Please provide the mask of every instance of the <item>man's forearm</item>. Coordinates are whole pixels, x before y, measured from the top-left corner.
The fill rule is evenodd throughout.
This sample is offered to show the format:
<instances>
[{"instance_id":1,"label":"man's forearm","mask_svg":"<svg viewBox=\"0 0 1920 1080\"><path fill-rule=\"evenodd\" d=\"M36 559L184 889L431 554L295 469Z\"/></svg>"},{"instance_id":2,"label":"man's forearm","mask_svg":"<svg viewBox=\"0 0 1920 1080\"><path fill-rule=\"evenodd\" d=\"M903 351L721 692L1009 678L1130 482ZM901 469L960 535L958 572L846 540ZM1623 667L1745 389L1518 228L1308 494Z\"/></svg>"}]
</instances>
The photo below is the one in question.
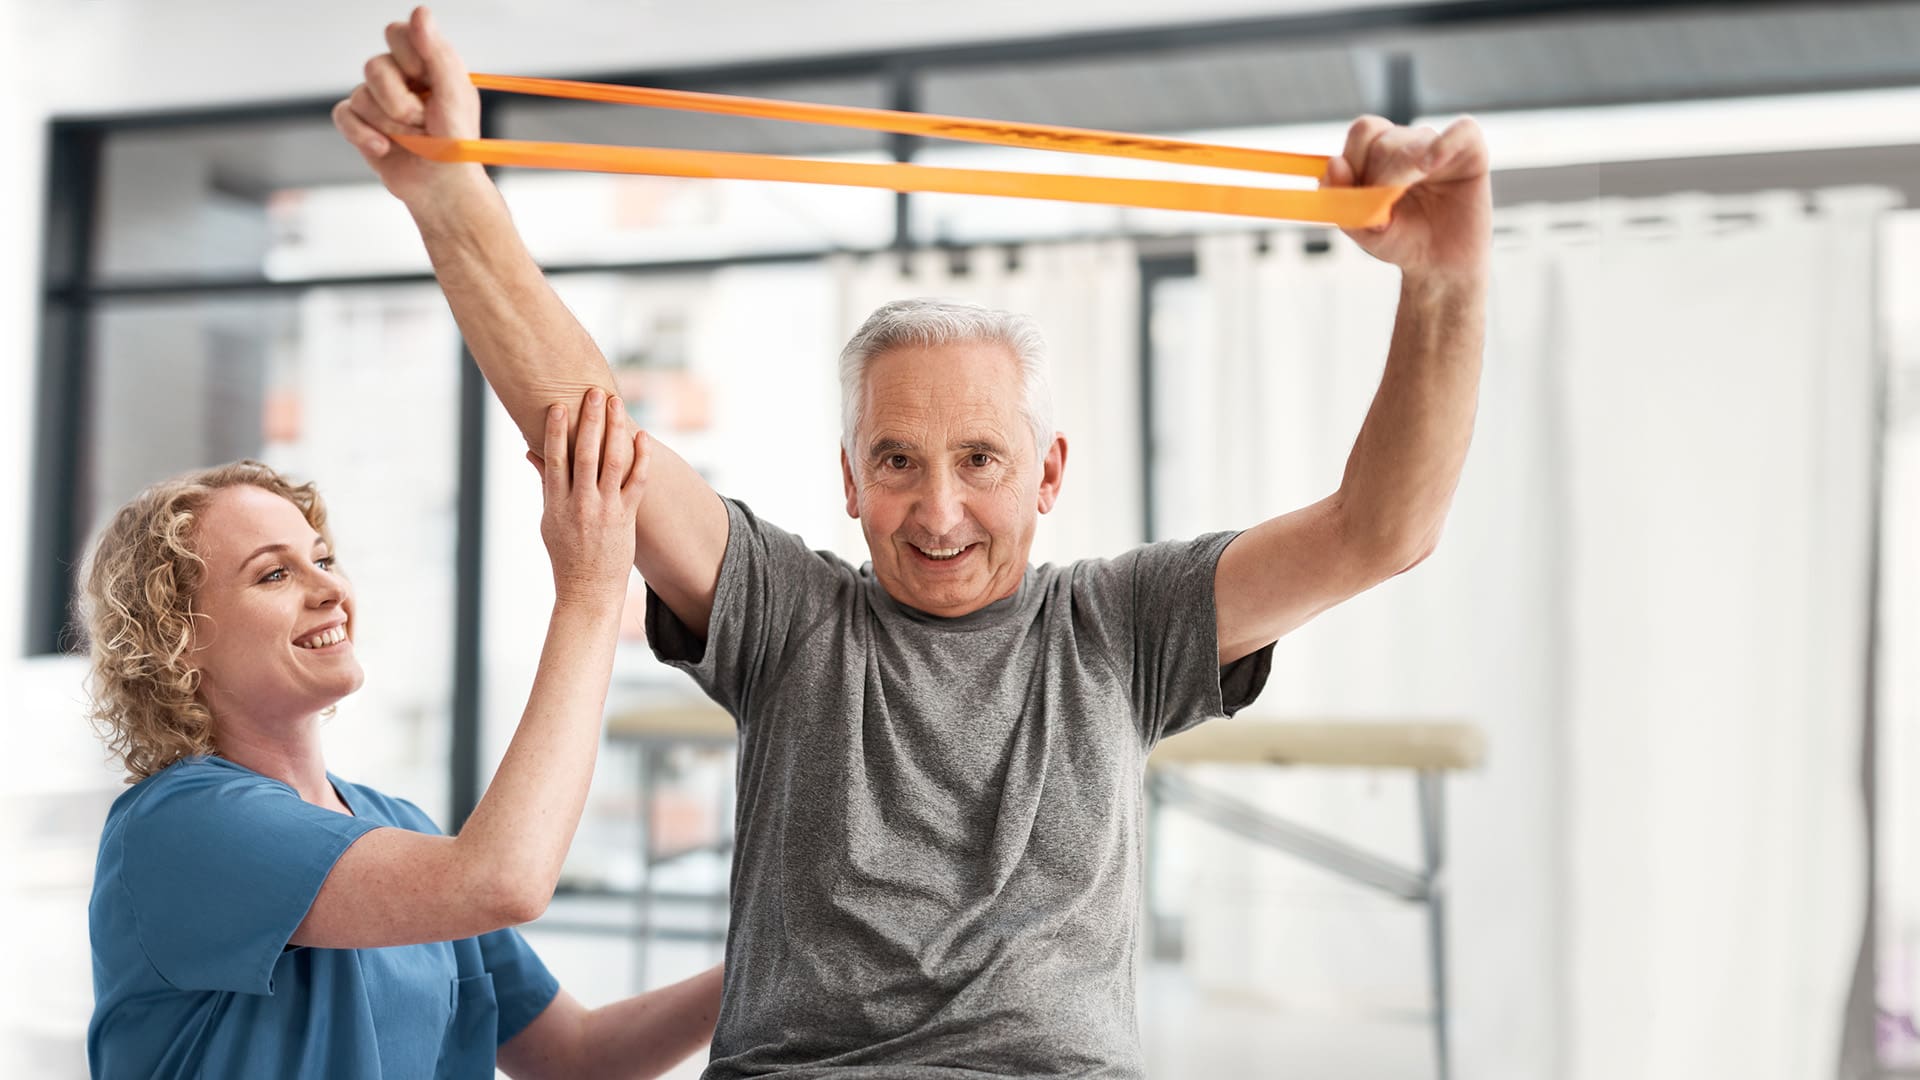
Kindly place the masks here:
<instances>
[{"instance_id":1,"label":"man's forearm","mask_svg":"<svg viewBox=\"0 0 1920 1080\"><path fill-rule=\"evenodd\" d=\"M1346 467L1340 494L1344 523L1355 542L1387 559L1412 564L1430 551L1438 536L1462 470L1473 429L1485 336L1486 273L1459 275L1409 275L1403 278L1397 318L1382 381Z\"/></svg>"},{"instance_id":2,"label":"man's forearm","mask_svg":"<svg viewBox=\"0 0 1920 1080\"><path fill-rule=\"evenodd\" d=\"M532 448L543 445L546 409L560 403L573 410L592 385L614 393L612 374L596 343L559 299L520 238L496 186L475 166L472 172L442 184L431 203L411 208L454 316L480 369ZM729 525L725 508L699 473L662 443L654 441L647 496L636 518L636 566L673 612L698 634L705 634Z\"/></svg>"},{"instance_id":3,"label":"man's forearm","mask_svg":"<svg viewBox=\"0 0 1920 1080\"><path fill-rule=\"evenodd\" d=\"M410 207L457 323L484 376L532 447L538 447L543 439L545 410L554 403L574 407L591 385L613 392L612 374L596 343L561 301L523 243L495 184L475 165L459 182L446 184L433 204Z\"/></svg>"}]
</instances>

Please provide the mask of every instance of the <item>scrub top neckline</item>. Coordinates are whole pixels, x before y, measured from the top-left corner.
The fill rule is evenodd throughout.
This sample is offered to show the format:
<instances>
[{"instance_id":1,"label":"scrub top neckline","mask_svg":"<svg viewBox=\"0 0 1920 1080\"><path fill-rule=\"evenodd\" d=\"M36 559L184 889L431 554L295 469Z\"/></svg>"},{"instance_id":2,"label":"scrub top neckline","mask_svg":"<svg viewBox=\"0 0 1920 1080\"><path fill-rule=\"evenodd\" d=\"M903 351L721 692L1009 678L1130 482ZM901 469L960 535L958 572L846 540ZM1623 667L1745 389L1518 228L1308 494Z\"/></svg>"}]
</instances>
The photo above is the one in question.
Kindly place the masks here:
<instances>
[{"instance_id":1,"label":"scrub top neckline","mask_svg":"<svg viewBox=\"0 0 1920 1080\"><path fill-rule=\"evenodd\" d=\"M363 816L361 811L346 794L345 788L350 787L329 770L325 770L324 774L331 788L342 804L347 807L348 812L345 816L358 819ZM207 759L244 771L281 785L294 793L296 798L300 797L297 789L284 780L262 773L243 764L218 755L207 755Z\"/></svg>"}]
</instances>

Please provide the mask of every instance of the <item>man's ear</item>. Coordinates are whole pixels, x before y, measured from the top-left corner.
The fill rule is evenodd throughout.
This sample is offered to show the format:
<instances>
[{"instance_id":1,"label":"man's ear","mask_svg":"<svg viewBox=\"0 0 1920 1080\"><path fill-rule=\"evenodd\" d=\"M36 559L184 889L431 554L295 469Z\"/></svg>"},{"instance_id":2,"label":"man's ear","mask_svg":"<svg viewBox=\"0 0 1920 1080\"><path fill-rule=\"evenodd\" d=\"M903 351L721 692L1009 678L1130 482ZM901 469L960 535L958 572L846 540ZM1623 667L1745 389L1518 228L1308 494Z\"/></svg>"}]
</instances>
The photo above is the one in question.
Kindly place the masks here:
<instances>
[{"instance_id":1,"label":"man's ear","mask_svg":"<svg viewBox=\"0 0 1920 1080\"><path fill-rule=\"evenodd\" d=\"M860 518L858 495L858 490L854 480L852 469L846 450L843 446L840 452L844 492L846 500L846 512L850 518L856 519Z\"/></svg>"},{"instance_id":2,"label":"man's ear","mask_svg":"<svg viewBox=\"0 0 1920 1080\"><path fill-rule=\"evenodd\" d=\"M1063 434L1056 432L1042 463L1043 470L1038 496L1038 509L1041 514L1049 513L1058 497L1063 480L1068 448L1067 442Z\"/></svg>"}]
</instances>

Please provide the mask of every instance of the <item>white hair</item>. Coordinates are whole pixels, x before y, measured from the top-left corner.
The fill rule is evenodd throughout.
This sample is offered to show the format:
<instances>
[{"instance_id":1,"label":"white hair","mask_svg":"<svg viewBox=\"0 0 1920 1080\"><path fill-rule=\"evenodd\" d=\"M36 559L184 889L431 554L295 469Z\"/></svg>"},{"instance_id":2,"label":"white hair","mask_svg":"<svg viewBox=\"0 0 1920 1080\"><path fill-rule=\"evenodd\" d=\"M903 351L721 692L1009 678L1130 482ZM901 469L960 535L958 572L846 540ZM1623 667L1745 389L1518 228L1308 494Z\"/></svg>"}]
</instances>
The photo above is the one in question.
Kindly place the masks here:
<instances>
[{"instance_id":1,"label":"white hair","mask_svg":"<svg viewBox=\"0 0 1920 1080\"><path fill-rule=\"evenodd\" d=\"M1045 342L1032 318L963 301L924 297L894 301L883 305L867 318L840 353L839 372L842 396L843 447L852 463L861 460L853 443L863 418L864 375L873 358L899 347L929 348L964 342L994 343L1006 347L1016 360L1023 391L1023 412L1032 432L1037 455L1043 456L1054 436L1051 394Z\"/></svg>"}]
</instances>

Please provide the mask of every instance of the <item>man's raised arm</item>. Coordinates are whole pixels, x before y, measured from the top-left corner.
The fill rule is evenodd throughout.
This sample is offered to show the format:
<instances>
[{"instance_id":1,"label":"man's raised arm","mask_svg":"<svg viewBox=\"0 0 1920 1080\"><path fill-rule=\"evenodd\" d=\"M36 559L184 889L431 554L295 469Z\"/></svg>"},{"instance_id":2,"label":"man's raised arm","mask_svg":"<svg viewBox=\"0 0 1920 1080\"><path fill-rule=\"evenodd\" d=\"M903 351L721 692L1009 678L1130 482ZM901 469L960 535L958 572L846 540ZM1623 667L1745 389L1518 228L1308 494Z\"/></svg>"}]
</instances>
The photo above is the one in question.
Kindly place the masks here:
<instances>
[{"instance_id":1,"label":"man's raised arm","mask_svg":"<svg viewBox=\"0 0 1920 1080\"><path fill-rule=\"evenodd\" d=\"M386 27L387 51L366 63L363 83L333 109L334 124L413 215L458 325L483 374L532 448L542 445L547 407L564 403L573 413L589 387L615 390L611 372L596 343L557 296L522 241L496 185L478 164L441 164L415 156L386 137L391 134L427 134L458 138L479 137L479 97L459 56L440 34L426 8L416 8L408 21ZM655 441L647 497L637 518L635 563L652 588L680 619L704 637L728 532L727 512L716 494L684 460Z\"/></svg>"},{"instance_id":2,"label":"man's raised arm","mask_svg":"<svg viewBox=\"0 0 1920 1080\"><path fill-rule=\"evenodd\" d=\"M1435 548L1463 466L1474 422L1484 341L1491 216L1488 157L1478 126L1466 118L1441 133L1396 127L1377 117L1365 117L1352 126L1344 153L1329 162L1328 185L1410 185L1387 227L1348 233L1362 248L1403 270L1399 308L1382 380L1335 494L1308 507L1268 520L1238 536L1221 555L1215 582L1219 658L1222 665L1253 653L1328 608L1422 562Z\"/></svg>"}]
</instances>

